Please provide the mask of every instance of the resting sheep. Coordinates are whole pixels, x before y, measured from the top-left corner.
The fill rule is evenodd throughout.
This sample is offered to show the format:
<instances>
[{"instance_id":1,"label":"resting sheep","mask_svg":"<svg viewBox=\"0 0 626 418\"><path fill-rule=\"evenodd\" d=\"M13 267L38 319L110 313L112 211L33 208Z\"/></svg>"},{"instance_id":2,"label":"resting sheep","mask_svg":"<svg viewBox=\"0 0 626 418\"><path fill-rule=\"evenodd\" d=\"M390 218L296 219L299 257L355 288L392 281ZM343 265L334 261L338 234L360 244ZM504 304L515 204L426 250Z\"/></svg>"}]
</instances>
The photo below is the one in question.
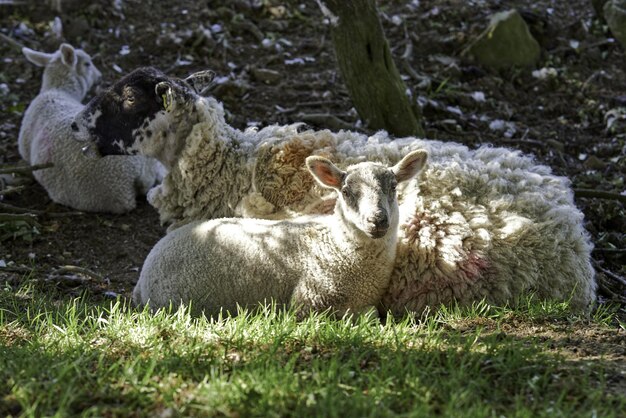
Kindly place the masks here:
<instances>
[{"instance_id":1,"label":"resting sheep","mask_svg":"<svg viewBox=\"0 0 626 418\"><path fill-rule=\"evenodd\" d=\"M551 170L517 151L485 146L472 150L460 144L412 138L391 139L382 131L370 137L353 132L298 131L298 125L267 127L258 131L233 129L225 121L221 104L212 98L199 97L187 84L148 67L127 75L112 87L113 93L126 89L134 92L134 102L158 103L149 109L132 112L134 123L115 123L128 112L110 110L119 108L118 94L106 93L94 98L76 119L82 132L103 155L133 153L153 156L166 164L170 170L161 186L149 192L149 200L158 210L163 221L183 223L191 220L230 216L285 218L295 213L313 213L327 210L331 201L306 175L304 160L311 154L329 158L341 167L367 159L392 165L411 150L424 149L429 152L429 163L418 181L410 182L399 190L400 224L398 235L398 256L382 306L397 314L409 311L420 313L428 307L454 303L466 305L482 299L494 304L513 304L522 295L532 292L544 299L569 300L572 310L586 312L595 300L596 284L590 261L591 244L583 225L583 214L576 208L568 179L551 175Z\"/></svg>"},{"instance_id":2,"label":"resting sheep","mask_svg":"<svg viewBox=\"0 0 626 418\"><path fill-rule=\"evenodd\" d=\"M350 166L343 172L325 158L312 156L305 159L308 169L322 187L332 189L338 196L333 214L296 217L292 220L274 221L245 218L224 218L187 224L166 235L152 250L146 260L133 294L134 302L139 305L149 304L152 309L190 303L194 312L215 315L222 309L236 314L237 306L253 307L264 301L273 301L280 305L291 305L301 314L331 310L340 315L350 312L359 313L376 306L387 287L395 258L399 210L396 197L396 185L410 179L425 165L427 153L419 150L410 153L391 169L378 163L362 163Z\"/></svg>"},{"instance_id":3,"label":"resting sheep","mask_svg":"<svg viewBox=\"0 0 626 418\"><path fill-rule=\"evenodd\" d=\"M81 155L81 145L75 138L75 133L70 127L74 118L83 108L81 101L91 87L101 76L88 54L67 44L62 44L57 52L47 54L24 48L23 52L28 60L38 66L45 67L40 93L33 100L25 112L18 140L18 149L23 159L30 164L41 164L52 163L53 167L33 172L34 176L47 192L53 201L79 210L118 213L129 211L135 207L137 191L145 194L155 183L160 165L156 160L142 156L110 156L97 160Z\"/></svg>"}]
</instances>

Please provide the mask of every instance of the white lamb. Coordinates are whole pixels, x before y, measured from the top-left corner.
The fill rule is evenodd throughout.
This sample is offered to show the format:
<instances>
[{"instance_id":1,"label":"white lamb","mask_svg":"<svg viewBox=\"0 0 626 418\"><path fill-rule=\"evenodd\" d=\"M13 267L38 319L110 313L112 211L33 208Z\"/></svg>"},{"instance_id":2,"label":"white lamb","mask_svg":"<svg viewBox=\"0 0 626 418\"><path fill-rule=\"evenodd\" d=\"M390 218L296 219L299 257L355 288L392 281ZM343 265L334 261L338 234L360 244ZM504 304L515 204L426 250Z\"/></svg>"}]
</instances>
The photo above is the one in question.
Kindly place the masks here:
<instances>
[{"instance_id":1,"label":"white lamb","mask_svg":"<svg viewBox=\"0 0 626 418\"><path fill-rule=\"evenodd\" d=\"M235 314L237 306L253 307L264 301L293 306L302 314L312 311L321 312L329 309L341 315L349 311L359 313L376 306L387 287L395 258L399 216L395 185L411 178L424 166L427 156L426 152L417 150L410 153L391 169L378 163L362 163L351 166L344 172L323 157L308 157L305 164L321 186L334 190L337 195L335 210L332 215L301 216L291 220L275 221L240 218L226 218L187 224L166 235L152 250L146 260L133 294L134 302L139 305L149 304L152 309L190 303L194 312L215 315L222 309Z\"/></svg>"},{"instance_id":2,"label":"white lamb","mask_svg":"<svg viewBox=\"0 0 626 418\"><path fill-rule=\"evenodd\" d=\"M76 133L71 126L75 117L83 108L81 101L91 87L101 76L88 54L67 44L62 44L57 52L44 54L24 47L23 53L30 62L45 68L40 92L30 104L24 115L18 141L18 149L23 159L30 164L52 163L53 167L33 172L35 178L45 189L53 201L79 210L118 213L129 211L135 207L137 192L144 193L157 182L161 165L156 160L142 156L110 156L97 160L82 155L80 143L75 139Z\"/></svg>"},{"instance_id":3,"label":"white lamb","mask_svg":"<svg viewBox=\"0 0 626 418\"><path fill-rule=\"evenodd\" d=\"M541 298L571 301L571 308L586 312L595 300L596 284L590 261L591 244L583 226L583 214L576 208L568 179L551 175L551 170L516 151L485 146L473 151L457 143L405 138L393 140L382 131L371 137L352 132L308 131L298 132L298 125L270 126L259 131L234 129L225 122L222 105L212 98L200 97L184 82L166 76L154 69L141 69L117 82L113 89L134 91L133 103L157 103L148 110L133 112L133 121L122 126L115 122L126 114L116 95L103 94L93 99L76 121L102 154L138 153L155 157L166 164L169 171L162 185L149 193L149 200L158 210L163 221L181 224L192 220L231 216L266 218L286 218L295 213L313 213L328 210L331 201L306 173L304 162L309 155L326 156L341 167L367 159L392 165L411 150L424 149L429 152L429 165L422 173L420 182L411 182L399 190L400 218L397 261L382 306L397 314L453 303L464 305L483 299L494 304L513 304L522 295L534 292Z\"/></svg>"}]
</instances>

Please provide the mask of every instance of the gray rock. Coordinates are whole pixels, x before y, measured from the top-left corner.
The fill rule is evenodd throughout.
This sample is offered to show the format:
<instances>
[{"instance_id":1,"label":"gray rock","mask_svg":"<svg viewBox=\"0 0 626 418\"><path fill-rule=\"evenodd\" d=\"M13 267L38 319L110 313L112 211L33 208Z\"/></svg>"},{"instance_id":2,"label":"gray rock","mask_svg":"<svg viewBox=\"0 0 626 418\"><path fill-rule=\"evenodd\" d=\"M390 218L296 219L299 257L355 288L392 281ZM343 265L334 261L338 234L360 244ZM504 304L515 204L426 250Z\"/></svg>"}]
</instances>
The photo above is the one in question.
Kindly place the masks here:
<instances>
[{"instance_id":1,"label":"gray rock","mask_svg":"<svg viewBox=\"0 0 626 418\"><path fill-rule=\"evenodd\" d=\"M266 84L277 84L281 80L282 76L278 71L262 68L252 68L252 75L256 80Z\"/></svg>"},{"instance_id":2,"label":"gray rock","mask_svg":"<svg viewBox=\"0 0 626 418\"><path fill-rule=\"evenodd\" d=\"M503 11L493 15L487 28L468 49L480 65L494 69L499 69L511 67L535 66L540 56L540 46L530 33L527 25L517 10Z\"/></svg>"},{"instance_id":3,"label":"gray rock","mask_svg":"<svg viewBox=\"0 0 626 418\"><path fill-rule=\"evenodd\" d=\"M604 6L604 16L613 35L620 43L626 49L626 0L608 0Z\"/></svg>"}]
</instances>

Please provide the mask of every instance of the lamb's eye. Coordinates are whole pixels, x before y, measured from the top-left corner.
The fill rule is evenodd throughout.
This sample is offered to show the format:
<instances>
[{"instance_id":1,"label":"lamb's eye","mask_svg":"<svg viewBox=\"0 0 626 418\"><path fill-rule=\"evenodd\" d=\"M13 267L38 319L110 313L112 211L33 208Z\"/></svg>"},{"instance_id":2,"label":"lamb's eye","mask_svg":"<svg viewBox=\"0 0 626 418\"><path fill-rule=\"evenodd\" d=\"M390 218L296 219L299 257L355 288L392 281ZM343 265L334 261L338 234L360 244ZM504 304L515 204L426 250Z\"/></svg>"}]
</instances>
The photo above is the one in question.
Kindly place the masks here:
<instances>
[{"instance_id":1,"label":"lamb's eye","mask_svg":"<svg viewBox=\"0 0 626 418\"><path fill-rule=\"evenodd\" d=\"M350 192L348 188L347 187L343 187L341 190L342 194L344 197L348 197L350 194Z\"/></svg>"},{"instance_id":2,"label":"lamb's eye","mask_svg":"<svg viewBox=\"0 0 626 418\"><path fill-rule=\"evenodd\" d=\"M89 62L85 62L84 65L86 67L90 67L91 65L91 63Z\"/></svg>"}]
</instances>

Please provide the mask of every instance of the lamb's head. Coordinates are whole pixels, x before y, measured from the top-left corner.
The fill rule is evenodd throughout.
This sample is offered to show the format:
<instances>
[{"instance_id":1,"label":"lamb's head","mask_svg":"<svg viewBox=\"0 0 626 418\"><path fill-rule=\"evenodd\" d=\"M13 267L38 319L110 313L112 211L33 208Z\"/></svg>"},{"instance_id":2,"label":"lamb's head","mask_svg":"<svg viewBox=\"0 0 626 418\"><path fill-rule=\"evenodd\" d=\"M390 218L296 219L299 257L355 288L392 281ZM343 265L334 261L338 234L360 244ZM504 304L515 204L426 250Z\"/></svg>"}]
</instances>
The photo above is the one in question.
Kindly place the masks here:
<instances>
[{"instance_id":1,"label":"lamb's head","mask_svg":"<svg viewBox=\"0 0 626 418\"><path fill-rule=\"evenodd\" d=\"M63 43L58 50L53 53L45 53L37 51L24 47L22 51L25 57L32 63L41 67L45 67L42 82L41 92L53 88L60 88L75 96L80 100L84 97L90 88L101 79L101 73L93 63L91 58L87 53L80 49L76 49L67 43Z\"/></svg>"},{"instance_id":2,"label":"lamb's head","mask_svg":"<svg viewBox=\"0 0 626 418\"><path fill-rule=\"evenodd\" d=\"M411 179L424 167L427 159L427 152L423 150L416 150L406 155L402 160L392 167L387 167L381 164L372 162L365 162L350 166L344 171L335 166L331 161L319 156L311 156L306 159L306 163L309 170L321 186L333 189L339 193L335 210L344 222L361 231L370 238L383 238L388 232L397 230L399 219L399 212L396 191L396 185Z\"/></svg>"},{"instance_id":3,"label":"lamb's head","mask_svg":"<svg viewBox=\"0 0 626 418\"><path fill-rule=\"evenodd\" d=\"M168 141L177 128L189 118L198 97L198 91L210 81L212 73L207 71L194 74L184 80L168 76L157 69L150 67L144 67L133 71L93 98L77 116L71 127L76 132L79 140L88 141L95 147L100 155L141 154L159 158L168 153L168 147L176 146Z\"/></svg>"}]
</instances>

